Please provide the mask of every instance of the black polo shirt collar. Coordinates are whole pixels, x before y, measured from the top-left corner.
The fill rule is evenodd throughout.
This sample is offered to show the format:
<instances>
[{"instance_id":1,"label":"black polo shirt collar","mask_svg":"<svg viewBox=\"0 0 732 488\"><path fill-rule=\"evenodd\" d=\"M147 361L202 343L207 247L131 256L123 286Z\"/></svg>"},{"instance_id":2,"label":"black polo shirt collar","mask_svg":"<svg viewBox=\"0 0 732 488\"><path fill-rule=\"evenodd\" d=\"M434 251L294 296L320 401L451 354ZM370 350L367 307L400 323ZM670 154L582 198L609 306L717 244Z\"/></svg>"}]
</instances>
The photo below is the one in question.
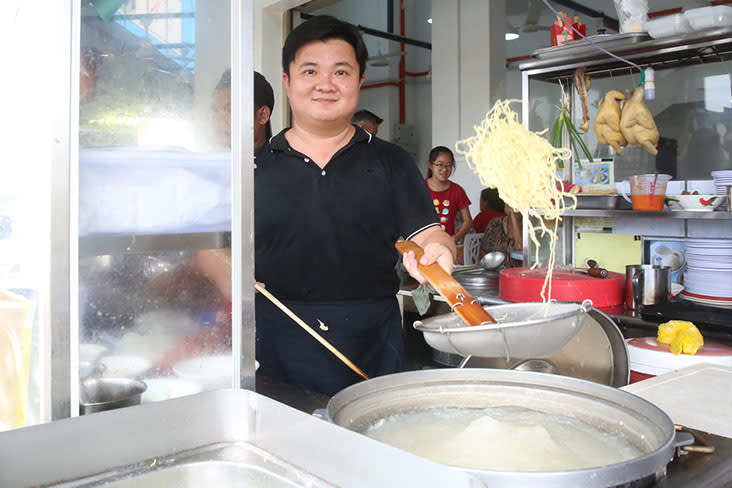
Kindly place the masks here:
<instances>
[{"instance_id":1,"label":"black polo shirt collar","mask_svg":"<svg viewBox=\"0 0 732 488\"><path fill-rule=\"evenodd\" d=\"M291 128L287 128L269 139L271 149L275 151L281 151L283 152L289 150L291 146L285 137L285 133ZM369 143L372 141L373 135L362 128L354 125L356 130L352 138L346 146L356 143L364 142Z\"/></svg>"}]
</instances>

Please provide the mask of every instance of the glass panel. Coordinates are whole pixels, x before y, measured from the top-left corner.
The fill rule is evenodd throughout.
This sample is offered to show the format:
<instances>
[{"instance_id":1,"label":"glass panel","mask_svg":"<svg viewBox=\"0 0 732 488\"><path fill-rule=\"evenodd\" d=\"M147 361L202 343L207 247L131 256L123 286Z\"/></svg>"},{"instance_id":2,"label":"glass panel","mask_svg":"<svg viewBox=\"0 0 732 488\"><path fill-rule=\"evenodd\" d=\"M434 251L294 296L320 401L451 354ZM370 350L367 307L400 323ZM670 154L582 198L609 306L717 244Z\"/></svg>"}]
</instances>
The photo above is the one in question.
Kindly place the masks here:
<instances>
[{"instance_id":1,"label":"glass panel","mask_svg":"<svg viewBox=\"0 0 732 488\"><path fill-rule=\"evenodd\" d=\"M90 401L91 387L106 379L120 377L144 381L147 387L142 402L161 400L198 391L231 386L231 260L229 234L231 230L230 183L230 86L224 76L230 60L230 6L228 2L196 2L192 0L132 0L98 2L83 8L81 32L82 59L80 116L79 205L80 370L81 402ZM110 3L114 10L121 2L123 6L109 13L103 9Z\"/></svg>"},{"instance_id":2,"label":"glass panel","mask_svg":"<svg viewBox=\"0 0 732 488\"><path fill-rule=\"evenodd\" d=\"M538 262L542 267L546 266L549 260L551 251L549 234L543 234L540 228L534 230L535 242L529 237L528 243L523 244L528 250L529 258L529 262L524 264L524 266L531 266ZM567 264L567 260L565 248L565 228L563 223L560 223L557 228L557 238L554 257L556 266ZM534 226L539 227L540 223L534 218ZM538 244L538 261L537 260L537 242ZM554 229L551 225L549 228ZM551 224L547 223L548 227Z\"/></svg>"},{"instance_id":3,"label":"glass panel","mask_svg":"<svg viewBox=\"0 0 732 488\"><path fill-rule=\"evenodd\" d=\"M711 179L710 171L732 168L732 106L730 94L732 62L715 63L656 71L656 96L654 100L644 100L652 114L660 134L657 156L652 155L639 145L626 145L621 154L614 154L610 146L598 143L594 131L590 130L584 137L588 147L595 158L614 158L615 181L627 180L632 175L657 172L668 174L677 179ZM611 89L622 91L637 86L640 76L635 74L592 80L589 97L593 125L599 101ZM574 90L575 124L579 123L581 112L579 100Z\"/></svg>"},{"instance_id":4,"label":"glass panel","mask_svg":"<svg viewBox=\"0 0 732 488\"><path fill-rule=\"evenodd\" d=\"M530 96L529 119L529 129L535 132L540 132L553 126L559 114L559 109L561 102L561 90L558 83L529 79ZM536 230L534 236L539 245L538 262L546 264L550 255L550 243L548 235L542 235L541 230ZM557 229L557 241L555 251L555 259L557 264L565 264L564 227L562 222ZM525 266L530 266L537 262L536 243L530 238L523 246L528 249L528 263L524 263ZM543 135L548 141L551 136L547 130ZM566 172L561 177L568 180ZM536 221L535 226L540 224Z\"/></svg>"}]
</instances>

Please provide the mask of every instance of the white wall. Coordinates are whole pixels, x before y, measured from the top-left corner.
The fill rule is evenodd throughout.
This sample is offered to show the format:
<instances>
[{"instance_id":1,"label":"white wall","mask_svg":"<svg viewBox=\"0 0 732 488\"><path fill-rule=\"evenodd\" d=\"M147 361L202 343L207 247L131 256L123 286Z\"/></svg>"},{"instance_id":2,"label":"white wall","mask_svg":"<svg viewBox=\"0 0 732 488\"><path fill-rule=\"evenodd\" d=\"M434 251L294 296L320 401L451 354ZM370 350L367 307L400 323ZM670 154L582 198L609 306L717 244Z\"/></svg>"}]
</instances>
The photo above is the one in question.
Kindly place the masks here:
<instances>
[{"instance_id":1,"label":"white wall","mask_svg":"<svg viewBox=\"0 0 732 488\"><path fill-rule=\"evenodd\" d=\"M495 100L506 97L505 48L505 0L493 0L489 2L478 0L433 0L432 9L432 46L432 65L440 67L432 72L432 95L434 111L432 122L432 144L453 147L457 141L475 134L473 127L481 122ZM469 169L461 156L456 154L457 170L452 179L463 187L473 203L470 208L471 214L476 215L479 210L479 194L483 187L476 174Z\"/></svg>"},{"instance_id":2,"label":"white wall","mask_svg":"<svg viewBox=\"0 0 732 488\"><path fill-rule=\"evenodd\" d=\"M307 0L255 0L254 11L254 69L260 72L269 82L273 89L275 101L275 107L270 119L273 132L277 133L288 124L288 115L289 111L282 79L281 54L282 47L287 34L286 18L289 10L307 2Z\"/></svg>"}]
</instances>

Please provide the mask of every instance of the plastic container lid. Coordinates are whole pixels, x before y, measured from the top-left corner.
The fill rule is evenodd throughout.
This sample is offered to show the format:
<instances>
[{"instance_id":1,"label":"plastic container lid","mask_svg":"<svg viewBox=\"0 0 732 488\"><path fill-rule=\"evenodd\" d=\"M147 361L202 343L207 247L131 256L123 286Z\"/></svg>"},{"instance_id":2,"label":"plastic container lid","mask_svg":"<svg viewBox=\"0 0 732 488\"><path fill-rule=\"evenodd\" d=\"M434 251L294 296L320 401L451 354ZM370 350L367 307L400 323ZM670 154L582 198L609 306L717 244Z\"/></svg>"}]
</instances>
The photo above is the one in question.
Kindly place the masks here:
<instances>
[{"instance_id":1,"label":"plastic container lid","mask_svg":"<svg viewBox=\"0 0 732 488\"><path fill-rule=\"evenodd\" d=\"M692 32L687 19L680 12L646 21L644 27L648 34L655 39L686 34Z\"/></svg>"},{"instance_id":2,"label":"plastic container lid","mask_svg":"<svg viewBox=\"0 0 732 488\"><path fill-rule=\"evenodd\" d=\"M683 13L692 31L698 31L728 26L732 23L732 7L722 5L714 6L704 7L687 10Z\"/></svg>"},{"instance_id":3,"label":"plastic container lid","mask_svg":"<svg viewBox=\"0 0 732 488\"><path fill-rule=\"evenodd\" d=\"M670 352L669 346L657 342L655 337L640 337L626 340L631 370L641 373L656 375L674 371L697 364L706 363L732 367L732 348L719 343L705 342L704 346L694 355L683 354L675 355Z\"/></svg>"},{"instance_id":4,"label":"plastic container lid","mask_svg":"<svg viewBox=\"0 0 732 488\"><path fill-rule=\"evenodd\" d=\"M554 270L552 277L552 284L551 297L557 301L580 302L586 299L592 300L594 307L610 307L622 305L624 301L624 291L625 275L609 271L607 278L597 278L576 272ZM546 268L533 269L526 267L510 268L501 270L499 276L499 290L500 298L513 302L533 302L542 301L541 292L546 274Z\"/></svg>"}]
</instances>

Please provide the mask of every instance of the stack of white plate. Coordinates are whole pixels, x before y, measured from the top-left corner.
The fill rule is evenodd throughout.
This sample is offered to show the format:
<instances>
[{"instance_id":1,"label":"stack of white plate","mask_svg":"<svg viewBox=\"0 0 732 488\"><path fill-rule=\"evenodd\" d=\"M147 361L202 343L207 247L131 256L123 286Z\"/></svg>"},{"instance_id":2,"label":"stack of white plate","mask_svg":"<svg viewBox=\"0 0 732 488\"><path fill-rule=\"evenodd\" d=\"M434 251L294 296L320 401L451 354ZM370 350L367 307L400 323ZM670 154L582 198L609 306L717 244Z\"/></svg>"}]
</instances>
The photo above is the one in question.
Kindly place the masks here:
<instances>
[{"instance_id":1,"label":"stack of white plate","mask_svg":"<svg viewBox=\"0 0 732 488\"><path fill-rule=\"evenodd\" d=\"M726 186L732 185L732 170L719 170L717 171L712 171L711 174L714 180L715 188L715 193L718 195L726 195Z\"/></svg>"},{"instance_id":2,"label":"stack of white plate","mask_svg":"<svg viewBox=\"0 0 732 488\"><path fill-rule=\"evenodd\" d=\"M681 293L681 297L701 304L727 308L732 308L732 239L688 239L686 252L687 268L684 274L684 289Z\"/></svg>"}]
</instances>

